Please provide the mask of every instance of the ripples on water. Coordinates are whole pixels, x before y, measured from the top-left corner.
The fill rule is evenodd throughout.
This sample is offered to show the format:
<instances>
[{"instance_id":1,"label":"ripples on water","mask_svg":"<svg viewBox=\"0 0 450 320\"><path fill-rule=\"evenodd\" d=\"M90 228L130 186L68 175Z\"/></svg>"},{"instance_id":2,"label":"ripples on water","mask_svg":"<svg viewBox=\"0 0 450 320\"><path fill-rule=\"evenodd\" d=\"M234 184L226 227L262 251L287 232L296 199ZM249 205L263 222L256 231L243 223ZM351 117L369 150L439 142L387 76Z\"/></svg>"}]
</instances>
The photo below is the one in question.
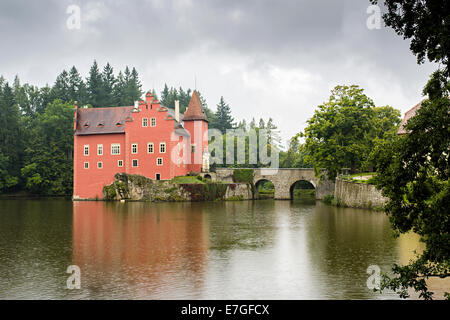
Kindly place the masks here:
<instances>
[{"instance_id":1,"label":"ripples on water","mask_svg":"<svg viewBox=\"0 0 450 320\"><path fill-rule=\"evenodd\" d=\"M391 264L410 256L411 248L417 245L417 238L393 238L389 222L384 213L356 209L328 207L319 202L315 205L298 202L265 200L258 201L190 203L94 202L74 202L63 200L0 200L0 299L262 299L370 299L397 298L392 294L372 293L365 284L368 277L366 270L369 265L379 265L383 271L388 271ZM66 290L67 267L74 264L81 268L81 290Z\"/></svg>"}]
</instances>

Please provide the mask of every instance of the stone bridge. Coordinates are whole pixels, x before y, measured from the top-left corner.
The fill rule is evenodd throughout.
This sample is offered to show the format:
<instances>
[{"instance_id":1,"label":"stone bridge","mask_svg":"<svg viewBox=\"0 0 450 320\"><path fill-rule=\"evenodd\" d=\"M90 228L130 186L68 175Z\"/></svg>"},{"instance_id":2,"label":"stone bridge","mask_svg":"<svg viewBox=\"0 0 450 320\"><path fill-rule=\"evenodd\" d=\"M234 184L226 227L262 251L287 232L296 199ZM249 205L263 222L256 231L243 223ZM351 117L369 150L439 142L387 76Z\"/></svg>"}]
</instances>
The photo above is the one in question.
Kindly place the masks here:
<instances>
[{"instance_id":1,"label":"stone bridge","mask_svg":"<svg viewBox=\"0 0 450 320\"><path fill-rule=\"evenodd\" d=\"M334 182L327 180L320 181L314 174L314 170L311 168L281 168L277 169L265 168L254 168L254 179L253 181L256 187L261 182L267 180L273 183L275 190L274 199L292 199L292 194L295 183L302 180L310 182L316 190L316 199L322 199L329 194L333 194L334 190ZM216 173L209 173L210 177L214 180L218 180L228 182L233 182L233 174L234 168L216 168ZM208 173L204 173L201 175L205 176L209 174Z\"/></svg>"}]
</instances>

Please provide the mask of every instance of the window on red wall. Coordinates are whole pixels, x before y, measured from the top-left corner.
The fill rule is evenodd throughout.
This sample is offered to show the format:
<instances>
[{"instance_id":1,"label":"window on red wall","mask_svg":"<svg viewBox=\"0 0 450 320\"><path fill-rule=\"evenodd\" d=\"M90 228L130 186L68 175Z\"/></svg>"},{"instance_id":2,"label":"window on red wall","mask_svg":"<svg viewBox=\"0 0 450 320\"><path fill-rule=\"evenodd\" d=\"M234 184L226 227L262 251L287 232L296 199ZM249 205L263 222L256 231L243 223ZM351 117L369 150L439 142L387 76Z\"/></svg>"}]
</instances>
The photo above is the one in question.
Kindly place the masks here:
<instances>
[{"instance_id":1,"label":"window on red wall","mask_svg":"<svg viewBox=\"0 0 450 320\"><path fill-rule=\"evenodd\" d=\"M154 145L153 143L149 143L147 144L148 148L148 153L153 153L154 151Z\"/></svg>"},{"instance_id":2,"label":"window on red wall","mask_svg":"<svg viewBox=\"0 0 450 320\"><path fill-rule=\"evenodd\" d=\"M160 153L165 153L166 151L166 143L162 142L161 144L160 142Z\"/></svg>"}]
</instances>

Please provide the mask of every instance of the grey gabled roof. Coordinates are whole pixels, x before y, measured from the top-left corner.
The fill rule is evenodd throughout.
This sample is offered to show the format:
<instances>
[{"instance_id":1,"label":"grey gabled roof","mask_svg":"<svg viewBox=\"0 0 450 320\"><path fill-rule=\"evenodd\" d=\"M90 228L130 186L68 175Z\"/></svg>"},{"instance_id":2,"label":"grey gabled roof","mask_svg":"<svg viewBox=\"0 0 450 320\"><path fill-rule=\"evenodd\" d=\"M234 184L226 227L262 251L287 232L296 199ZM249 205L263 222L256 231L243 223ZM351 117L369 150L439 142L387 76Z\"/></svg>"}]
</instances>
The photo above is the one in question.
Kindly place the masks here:
<instances>
[{"instance_id":1,"label":"grey gabled roof","mask_svg":"<svg viewBox=\"0 0 450 320\"><path fill-rule=\"evenodd\" d=\"M77 109L77 119L75 135L83 135L106 134L121 133L125 133L125 122L132 120L133 106L126 106L124 107L92 108L81 108ZM165 107L167 110L167 120L170 116L174 122L175 133L181 136L189 137L190 135L188 131L184 129L181 123L175 120L175 112L173 109Z\"/></svg>"},{"instance_id":2,"label":"grey gabled roof","mask_svg":"<svg viewBox=\"0 0 450 320\"><path fill-rule=\"evenodd\" d=\"M133 106L128 106L126 107L91 108L81 108L77 109L77 120L75 134L80 135L106 134L119 133L125 133L125 120L130 119L131 121Z\"/></svg>"}]
</instances>

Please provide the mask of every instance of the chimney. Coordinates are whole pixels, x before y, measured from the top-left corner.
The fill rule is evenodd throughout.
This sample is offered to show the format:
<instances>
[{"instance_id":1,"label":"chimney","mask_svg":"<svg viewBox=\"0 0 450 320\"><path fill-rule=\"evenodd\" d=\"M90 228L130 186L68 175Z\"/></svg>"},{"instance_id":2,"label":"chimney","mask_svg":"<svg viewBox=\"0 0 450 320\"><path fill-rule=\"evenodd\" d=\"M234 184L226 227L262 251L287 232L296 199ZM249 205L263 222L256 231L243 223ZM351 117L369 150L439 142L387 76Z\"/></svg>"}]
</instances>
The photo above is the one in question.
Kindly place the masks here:
<instances>
[{"instance_id":1,"label":"chimney","mask_svg":"<svg viewBox=\"0 0 450 320\"><path fill-rule=\"evenodd\" d=\"M175 100L175 118L178 123L180 121L179 112L179 100Z\"/></svg>"}]
</instances>

